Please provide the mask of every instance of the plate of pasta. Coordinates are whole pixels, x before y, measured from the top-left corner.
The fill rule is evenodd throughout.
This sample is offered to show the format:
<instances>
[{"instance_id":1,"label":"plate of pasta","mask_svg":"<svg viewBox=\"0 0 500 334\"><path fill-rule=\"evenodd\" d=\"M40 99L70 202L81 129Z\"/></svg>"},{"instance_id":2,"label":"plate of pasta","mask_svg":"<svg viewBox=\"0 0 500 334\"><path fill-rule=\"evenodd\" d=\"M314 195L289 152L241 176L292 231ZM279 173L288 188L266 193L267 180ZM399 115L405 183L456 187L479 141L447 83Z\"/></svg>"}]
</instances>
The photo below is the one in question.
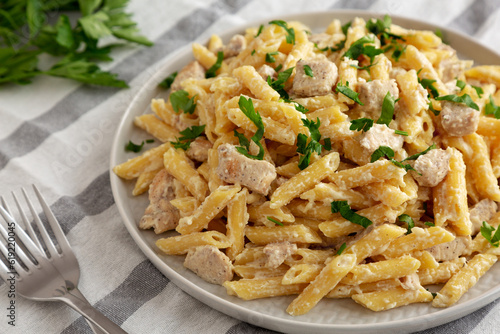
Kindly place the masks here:
<instances>
[{"instance_id":1,"label":"plate of pasta","mask_svg":"<svg viewBox=\"0 0 500 334\"><path fill-rule=\"evenodd\" d=\"M302 14L253 23L190 45L164 58L160 69L138 93L121 120L111 154L111 184L118 209L132 238L157 268L183 290L217 310L255 325L289 333L362 333L411 332L443 324L469 313L500 297L500 268L495 263L499 253L500 151L500 56L468 37L418 21L357 11L337 11ZM124 152L123 144L145 141L152 136L157 144L139 153Z\"/></svg>"}]
</instances>

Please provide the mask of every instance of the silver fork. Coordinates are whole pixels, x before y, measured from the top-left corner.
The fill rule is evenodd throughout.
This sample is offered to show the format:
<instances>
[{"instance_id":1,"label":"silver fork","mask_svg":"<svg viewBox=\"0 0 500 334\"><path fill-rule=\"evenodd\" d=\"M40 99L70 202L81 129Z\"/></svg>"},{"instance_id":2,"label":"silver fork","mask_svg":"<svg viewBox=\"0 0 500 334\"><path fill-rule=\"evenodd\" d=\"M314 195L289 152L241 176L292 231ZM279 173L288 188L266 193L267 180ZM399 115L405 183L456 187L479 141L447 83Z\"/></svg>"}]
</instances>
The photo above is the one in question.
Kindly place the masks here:
<instances>
[{"instance_id":1,"label":"silver fork","mask_svg":"<svg viewBox=\"0 0 500 334\"><path fill-rule=\"evenodd\" d=\"M0 277L6 282L11 279L16 279L16 291L25 298L41 301L62 301L82 315L93 325L95 330L99 330L105 333L126 333L117 325L93 308L77 288L79 276L79 267L75 256L55 217L37 188L33 187L62 252L58 252L49 235L38 217L35 210L23 188L23 192L50 257L46 257L40 249L41 245L31 229L27 228L32 238L20 227L6 209L0 205L0 213L7 223L7 228L0 222L0 233L7 243L0 243L0 250L6 260L10 251L16 255L13 263L8 265L0 260ZM19 201L15 198L26 227L30 225L21 208ZM15 234L15 240L11 241ZM4 206L6 202L2 199ZM18 275L13 274L14 270Z\"/></svg>"}]
</instances>

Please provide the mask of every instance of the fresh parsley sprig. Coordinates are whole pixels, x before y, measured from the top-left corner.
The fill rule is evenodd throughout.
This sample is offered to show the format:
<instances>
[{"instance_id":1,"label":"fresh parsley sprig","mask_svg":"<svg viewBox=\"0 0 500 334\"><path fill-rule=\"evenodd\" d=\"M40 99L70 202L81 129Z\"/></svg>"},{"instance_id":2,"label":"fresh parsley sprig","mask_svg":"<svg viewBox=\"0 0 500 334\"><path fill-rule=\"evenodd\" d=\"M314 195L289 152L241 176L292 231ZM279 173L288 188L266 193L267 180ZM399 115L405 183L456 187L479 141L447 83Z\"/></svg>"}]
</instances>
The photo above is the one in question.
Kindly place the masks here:
<instances>
[{"instance_id":1,"label":"fresh parsley sprig","mask_svg":"<svg viewBox=\"0 0 500 334\"><path fill-rule=\"evenodd\" d=\"M346 81L346 85L341 85L343 84L339 81L336 86L335 90L337 93L341 93L357 103L361 105L365 105L359 100L359 93L355 92L350 88L349 87L349 83L350 82Z\"/></svg>"},{"instance_id":2,"label":"fresh parsley sprig","mask_svg":"<svg viewBox=\"0 0 500 334\"><path fill-rule=\"evenodd\" d=\"M389 39L394 40L400 40L405 41L402 36L391 33L390 30L392 24L392 20L390 16L386 14L382 20L378 19L374 20L372 19L367 21L366 25L366 29L370 32L379 37L382 45L388 44Z\"/></svg>"},{"instance_id":3,"label":"fresh parsley sprig","mask_svg":"<svg viewBox=\"0 0 500 334\"><path fill-rule=\"evenodd\" d=\"M405 169L405 171L411 170L416 171L411 165L407 164L403 164L404 160L400 162L394 159L395 154L391 147L385 146L380 146L372 153L370 162L372 163L383 157L385 157L392 163L398 167Z\"/></svg>"},{"instance_id":4,"label":"fresh parsley sprig","mask_svg":"<svg viewBox=\"0 0 500 334\"><path fill-rule=\"evenodd\" d=\"M495 115L493 116L497 119L500 119L500 107L495 104L495 101L494 101L492 96L490 95L489 101L485 106L484 110L486 115Z\"/></svg>"},{"instance_id":5,"label":"fresh parsley sprig","mask_svg":"<svg viewBox=\"0 0 500 334\"><path fill-rule=\"evenodd\" d=\"M303 66L304 72L307 76L312 77L314 77L313 71L310 66L306 64L306 65Z\"/></svg>"},{"instance_id":6,"label":"fresh parsley sprig","mask_svg":"<svg viewBox=\"0 0 500 334\"><path fill-rule=\"evenodd\" d=\"M128 87L125 81L118 79L116 74L101 70L96 61L112 61L110 54L112 49L121 44L115 43L102 46L102 39L113 36L115 39L150 46L154 43L138 33L137 25L125 11L128 0L105 1L101 0L77 0L47 1L37 0L21 1L4 1L0 7L0 83L28 84L35 76L46 75L66 78L89 84L122 88ZM39 58L54 56L61 59L49 68L39 68ZM70 20L64 12L79 11L81 13L71 16L77 20ZM50 22L46 17L51 17Z\"/></svg>"},{"instance_id":7,"label":"fresh parsley sprig","mask_svg":"<svg viewBox=\"0 0 500 334\"><path fill-rule=\"evenodd\" d=\"M419 153L417 153L408 157L401 161L415 160L422 155L423 155L429 152L430 150L435 149L436 149L436 144L433 143L433 144L423 151Z\"/></svg>"},{"instance_id":8,"label":"fresh parsley sprig","mask_svg":"<svg viewBox=\"0 0 500 334\"><path fill-rule=\"evenodd\" d=\"M195 102L195 96L189 99L189 93L184 90L179 90L170 94L169 99L175 112L178 113L182 110L184 113L193 114L195 110L197 104Z\"/></svg>"},{"instance_id":9,"label":"fresh parsley sprig","mask_svg":"<svg viewBox=\"0 0 500 334\"><path fill-rule=\"evenodd\" d=\"M217 59L215 63L205 72L205 78L211 78L216 76L216 71L220 69L221 66L224 59L224 54L222 51L218 51L217 54Z\"/></svg>"},{"instance_id":10,"label":"fresh parsley sprig","mask_svg":"<svg viewBox=\"0 0 500 334\"><path fill-rule=\"evenodd\" d=\"M286 22L282 20L272 20L274 21L270 21L269 24L274 24L279 26L286 30L286 34L287 32L286 39L286 43L294 45L295 43L295 33L294 28L289 28L287 22Z\"/></svg>"},{"instance_id":11,"label":"fresh parsley sprig","mask_svg":"<svg viewBox=\"0 0 500 334\"><path fill-rule=\"evenodd\" d=\"M387 126L389 126L389 125L393 118L395 105L395 101L394 97L389 93L388 91L384 98L382 105L382 109L381 114L378 120L377 119L377 124L383 124Z\"/></svg>"},{"instance_id":12,"label":"fresh parsley sprig","mask_svg":"<svg viewBox=\"0 0 500 334\"><path fill-rule=\"evenodd\" d=\"M343 57L347 57L356 60L363 54L369 57L371 62L372 63L375 56L379 54L383 53L383 50L372 45L375 41L373 36L367 35L355 41L350 47L344 54Z\"/></svg>"},{"instance_id":13,"label":"fresh parsley sprig","mask_svg":"<svg viewBox=\"0 0 500 334\"><path fill-rule=\"evenodd\" d=\"M268 216L267 215L267 219L272 222L276 224L276 225L283 226L284 226L284 224L277 220L272 217Z\"/></svg>"},{"instance_id":14,"label":"fresh parsley sprig","mask_svg":"<svg viewBox=\"0 0 500 334\"><path fill-rule=\"evenodd\" d=\"M374 124L374 120L369 118L359 118L361 119L351 120L351 124L349 129L353 131L355 130L357 131L361 131L365 132L369 130L373 125Z\"/></svg>"},{"instance_id":15,"label":"fresh parsley sprig","mask_svg":"<svg viewBox=\"0 0 500 334\"><path fill-rule=\"evenodd\" d=\"M262 119L260 115L254 108L251 98L245 98L244 96L240 96L238 104L241 111L254 123L257 128L256 133L250 139L259 147L259 151L257 155L252 155L249 153L250 145L250 141L242 134L234 130L234 134L239 140L241 146L236 147L237 151L242 154L249 158L260 160L262 160L264 156L264 149L260 141L263 137L264 133L264 125Z\"/></svg>"},{"instance_id":16,"label":"fresh parsley sprig","mask_svg":"<svg viewBox=\"0 0 500 334\"><path fill-rule=\"evenodd\" d=\"M456 94L450 94L452 95L439 96L435 98L436 100L441 101L451 101L451 102L464 104L469 107L478 111L479 111L479 107L472 99L468 94L464 94L460 96L454 95Z\"/></svg>"},{"instance_id":17,"label":"fresh parsley sprig","mask_svg":"<svg viewBox=\"0 0 500 334\"><path fill-rule=\"evenodd\" d=\"M411 234L412 232L413 227L415 227L415 224L412 218L412 217L407 214L403 214L399 216L398 215L398 220L407 224L407 230L406 235Z\"/></svg>"},{"instance_id":18,"label":"fresh parsley sprig","mask_svg":"<svg viewBox=\"0 0 500 334\"><path fill-rule=\"evenodd\" d=\"M265 61L268 63L275 63L276 60L274 56L279 54L279 52L277 51L273 52L266 53L265 57Z\"/></svg>"},{"instance_id":19,"label":"fresh parsley sprig","mask_svg":"<svg viewBox=\"0 0 500 334\"><path fill-rule=\"evenodd\" d=\"M177 138L176 142L171 142L174 147L176 148L180 148L184 150L187 150L190 146L191 142L192 142L197 138L202 135L205 129L205 125L200 125L202 126L195 126L189 127L182 131L180 131L181 137Z\"/></svg>"},{"instance_id":20,"label":"fresh parsley sprig","mask_svg":"<svg viewBox=\"0 0 500 334\"><path fill-rule=\"evenodd\" d=\"M136 144L131 141L128 142L125 146L125 151L128 151L136 153L140 152L144 146L145 143L153 143L154 141L153 139L150 139L143 141L139 144Z\"/></svg>"},{"instance_id":21,"label":"fresh parsley sprig","mask_svg":"<svg viewBox=\"0 0 500 334\"><path fill-rule=\"evenodd\" d=\"M302 119L303 124L309 129L310 134L308 143L308 136L302 133L298 134L297 139L297 152L301 155L299 159L298 167L302 170L309 166L310 160L312 153L316 152L317 154L321 154L322 146L319 142L321 138L321 135L319 131L320 123L319 117L317 119L317 123L312 120Z\"/></svg>"},{"instance_id":22,"label":"fresh parsley sprig","mask_svg":"<svg viewBox=\"0 0 500 334\"><path fill-rule=\"evenodd\" d=\"M331 210L333 214L339 212L342 217L347 220L351 222L362 226L366 228L372 224L371 220L365 217L358 214L351 209L347 201L332 201L331 204Z\"/></svg>"},{"instance_id":23,"label":"fresh parsley sprig","mask_svg":"<svg viewBox=\"0 0 500 334\"><path fill-rule=\"evenodd\" d=\"M281 97L287 100L289 99L289 96L284 87L286 82L292 74L294 67L292 67L285 70L283 71L278 73L278 76L276 80L274 80L269 76L268 75L267 82L271 88L272 88L279 93Z\"/></svg>"},{"instance_id":24,"label":"fresh parsley sprig","mask_svg":"<svg viewBox=\"0 0 500 334\"><path fill-rule=\"evenodd\" d=\"M417 77L419 83L421 84L423 88L428 90L429 91L428 96L432 96L432 98L435 98L439 96L439 94L438 90L434 87L434 82L435 84L436 80ZM423 69L419 69L417 73L418 76L422 70Z\"/></svg>"},{"instance_id":25,"label":"fresh parsley sprig","mask_svg":"<svg viewBox=\"0 0 500 334\"><path fill-rule=\"evenodd\" d=\"M493 247L498 248L500 244L500 228L495 229L494 227L490 225L485 221L484 220L480 229L481 234Z\"/></svg>"},{"instance_id":26,"label":"fresh parsley sprig","mask_svg":"<svg viewBox=\"0 0 500 334\"><path fill-rule=\"evenodd\" d=\"M159 83L159 86L166 89L169 89L174 81L178 73L177 71L172 73Z\"/></svg>"}]
</instances>

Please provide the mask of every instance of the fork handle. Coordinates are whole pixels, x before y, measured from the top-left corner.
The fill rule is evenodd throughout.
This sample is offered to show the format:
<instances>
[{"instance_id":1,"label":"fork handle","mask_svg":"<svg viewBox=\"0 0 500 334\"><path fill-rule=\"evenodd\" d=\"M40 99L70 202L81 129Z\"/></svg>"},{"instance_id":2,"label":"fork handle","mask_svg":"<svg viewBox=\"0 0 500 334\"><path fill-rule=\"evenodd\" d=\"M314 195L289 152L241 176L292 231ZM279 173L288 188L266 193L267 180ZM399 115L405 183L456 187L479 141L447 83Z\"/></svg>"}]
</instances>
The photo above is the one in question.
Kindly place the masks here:
<instances>
[{"instance_id":1,"label":"fork handle","mask_svg":"<svg viewBox=\"0 0 500 334\"><path fill-rule=\"evenodd\" d=\"M94 333L95 334L104 334L107 333L103 331L95 325L90 320L86 319L85 319L90 327ZM86 299L83 294L82 294L78 288L73 288L70 293L76 297L81 299L86 300Z\"/></svg>"},{"instance_id":2,"label":"fork handle","mask_svg":"<svg viewBox=\"0 0 500 334\"><path fill-rule=\"evenodd\" d=\"M83 316L91 323L100 330L105 333L112 334L128 334L116 324L110 320L101 313L90 304L82 294L78 291L75 295L71 292L57 299L65 303Z\"/></svg>"}]
</instances>

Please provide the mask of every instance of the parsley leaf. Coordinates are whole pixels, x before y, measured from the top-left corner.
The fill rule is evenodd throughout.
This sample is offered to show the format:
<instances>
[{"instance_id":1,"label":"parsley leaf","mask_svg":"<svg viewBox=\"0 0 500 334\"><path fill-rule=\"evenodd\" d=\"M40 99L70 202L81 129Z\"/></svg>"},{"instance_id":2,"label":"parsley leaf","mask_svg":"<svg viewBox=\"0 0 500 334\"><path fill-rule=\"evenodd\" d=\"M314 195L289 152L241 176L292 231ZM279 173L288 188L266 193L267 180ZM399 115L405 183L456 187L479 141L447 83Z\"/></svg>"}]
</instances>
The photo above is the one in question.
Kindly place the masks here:
<instances>
[{"instance_id":1,"label":"parsley leaf","mask_svg":"<svg viewBox=\"0 0 500 334\"><path fill-rule=\"evenodd\" d=\"M331 204L331 209L332 213L340 212L341 216L345 219L351 222L362 226L366 228L372 224L372 221L367 218L360 215L353 211L350 207L347 201L332 201Z\"/></svg>"},{"instance_id":2,"label":"parsley leaf","mask_svg":"<svg viewBox=\"0 0 500 334\"><path fill-rule=\"evenodd\" d=\"M299 159L298 167L302 170L308 167L310 162L311 155L315 152L320 155L322 149L322 145L319 142L321 138L321 135L319 131L320 123L319 117L316 122L306 119L302 119L303 124L309 129L310 135L310 140L307 144L308 136L301 133L297 137L297 152L301 155Z\"/></svg>"},{"instance_id":3,"label":"parsley leaf","mask_svg":"<svg viewBox=\"0 0 500 334\"><path fill-rule=\"evenodd\" d=\"M485 221L483 221L480 231L482 235L493 247L498 248L500 244L500 228L497 228L496 231L494 227L490 225ZM494 230L495 232L493 235Z\"/></svg>"},{"instance_id":4,"label":"parsley leaf","mask_svg":"<svg viewBox=\"0 0 500 334\"><path fill-rule=\"evenodd\" d=\"M418 157L427 153L431 150L434 149L436 149L436 145L434 144L428 147L428 148L421 152L410 156L404 159L403 161L412 160L416 160Z\"/></svg>"},{"instance_id":5,"label":"parsley leaf","mask_svg":"<svg viewBox=\"0 0 500 334\"><path fill-rule=\"evenodd\" d=\"M365 70L369 71L369 69L373 66L377 64L378 63L372 63L374 64L370 64L366 66L362 66L354 65L355 64L348 65L351 67L353 67L359 70Z\"/></svg>"},{"instance_id":6,"label":"parsley leaf","mask_svg":"<svg viewBox=\"0 0 500 334\"><path fill-rule=\"evenodd\" d=\"M407 136L409 135L408 132L400 130L395 130L395 132L394 130L395 134L404 135L402 136Z\"/></svg>"},{"instance_id":7,"label":"parsley leaf","mask_svg":"<svg viewBox=\"0 0 500 334\"><path fill-rule=\"evenodd\" d=\"M179 132L182 136L175 141L176 142L171 142L175 148L183 148L181 149L186 150L190 147L190 143L193 141L203 133L205 129L205 125L201 125L203 126L193 126L185 129L185 130Z\"/></svg>"},{"instance_id":8,"label":"parsley leaf","mask_svg":"<svg viewBox=\"0 0 500 334\"><path fill-rule=\"evenodd\" d=\"M367 44L374 43L374 36L365 36L353 42L348 50L344 53L343 57L347 57L356 60L363 54L367 55L373 63L373 58L377 55L383 53L383 50L375 48L373 45L369 45L365 46Z\"/></svg>"},{"instance_id":9,"label":"parsley leaf","mask_svg":"<svg viewBox=\"0 0 500 334\"><path fill-rule=\"evenodd\" d=\"M293 103L296 110L300 112L305 114L306 113L310 110L308 109L299 103L294 101L291 102Z\"/></svg>"},{"instance_id":10,"label":"parsley leaf","mask_svg":"<svg viewBox=\"0 0 500 334\"><path fill-rule=\"evenodd\" d=\"M423 224L430 227L434 227L436 225L434 223L430 222L426 222Z\"/></svg>"},{"instance_id":11,"label":"parsley leaf","mask_svg":"<svg viewBox=\"0 0 500 334\"><path fill-rule=\"evenodd\" d=\"M355 92L351 89L349 87L349 82L347 81L345 86L342 85L341 82L338 82L335 89L336 92L339 92L346 96L357 103L361 105L365 105L359 100L359 93Z\"/></svg>"},{"instance_id":12,"label":"parsley leaf","mask_svg":"<svg viewBox=\"0 0 500 334\"><path fill-rule=\"evenodd\" d=\"M482 96L482 94L484 94L484 92L482 88L477 86L471 85L472 88L475 89L476 93L477 93L479 98L483 97Z\"/></svg>"},{"instance_id":13,"label":"parsley leaf","mask_svg":"<svg viewBox=\"0 0 500 334\"><path fill-rule=\"evenodd\" d=\"M341 255L346 248L347 246L345 242L340 246L340 247L336 254L339 255Z\"/></svg>"},{"instance_id":14,"label":"parsley leaf","mask_svg":"<svg viewBox=\"0 0 500 334\"><path fill-rule=\"evenodd\" d=\"M272 222L278 225L283 226L284 226L284 224L273 218L269 216L267 216L267 219Z\"/></svg>"},{"instance_id":15,"label":"parsley leaf","mask_svg":"<svg viewBox=\"0 0 500 334\"><path fill-rule=\"evenodd\" d=\"M460 96L458 96L454 94L451 95L439 96L434 99L441 101L444 100L453 102L457 103L461 103L466 105L471 108L476 110L479 111L479 108L477 104L473 102L471 98L468 94L464 94Z\"/></svg>"},{"instance_id":16,"label":"parsley leaf","mask_svg":"<svg viewBox=\"0 0 500 334\"><path fill-rule=\"evenodd\" d=\"M294 28L288 28L288 26L286 22L282 20L272 20L274 21L270 21L269 24L273 24L277 25L281 27L285 30L287 34L286 39L287 43L290 44L294 45L295 43L295 33Z\"/></svg>"},{"instance_id":17,"label":"parsley leaf","mask_svg":"<svg viewBox=\"0 0 500 334\"><path fill-rule=\"evenodd\" d=\"M274 80L269 76L268 75L267 82L273 89L279 93L281 97L285 99L289 99L289 94L285 91L284 86L285 82L288 80L291 75L293 71L294 67L292 67L288 69L278 73L278 76L276 80Z\"/></svg>"},{"instance_id":18,"label":"parsley leaf","mask_svg":"<svg viewBox=\"0 0 500 334\"><path fill-rule=\"evenodd\" d=\"M217 59L215 63L207 70L205 74L205 78L211 78L216 76L216 71L221 67L223 59L224 59L224 54L222 51L218 51L217 54Z\"/></svg>"},{"instance_id":19,"label":"parsley leaf","mask_svg":"<svg viewBox=\"0 0 500 334\"><path fill-rule=\"evenodd\" d=\"M314 77L313 71L312 70L309 65L308 66L307 64L303 66L304 72L307 76L312 77Z\"/></svg>"},{"instance_id":20,"label":"parsley leaf","mask_svg":"<svg viewBox=\"0 0 500 334\"><path fill-rule=\"evenodd\" d=\"M250 142L241 134L234 130L234 134L239 140L242 146L236 147L237 151L242 154L249 158L260 160L262 160L264 156L264 149L260 141L264 134L264 125L262 119L260 115L254 108L251 98L246 99L244 96L240 96L238 104L241 111L254 123L257 128L256 133L250 139L259 147L259 151L257 155L251 155L249 152L250 146Z\"/></svg>"},{"instance_id":21,"label":"parsley leaf","mask_svg":"<svg viewBox=\"0 0 500 334\"><path fill-rule=\"evenodd\" d=\"M388 127L393 118L394 112L395 100L394 98L390 93L389 91L385 96L383 101L381 114L378 120L377 119L377 124L384 124Z\"/></svg>"},{"instance_id":22,"label":"parsley leaf","mask_svg":"<svg viewBox=\"0 0 500 334\"><path fill-rule=\"evenodd\" d=\"M398 62L400 58L405 51L407 47L406 44L404 47L399 44L395 44L394 50L391 56L396 62Z\"/></svg>"},{"instance_id":23,"label":"parsley leaf","mask_svg":"<svg viewBox=\"0 0 500 334\"><path fill-rule=\"evenodd\" d=\"M415 227L415 224L413 220L410 216L406 214L401 214L403 215L398 216L398 220L407 224L407 230L406 235L411 234L412 232L412 228Z\"/></svg>"},{"instance_id":24,"label":"parsley leaf","mask_svg":"<svg viewBox=\"0 0 500 334\"><path fill-rule=\"evenodd\" d=\"M404 42L404 37L391 33L390 34L390 29L392 22L392 20L389 15L386 14L382 20L378 19L374 20L372 19L367 21L366 25L366 29L370 32L379 37L382 45L386 45L388 38L403 40Z\"/></svg>"},{"instance_id":25,"label":"parsley leaf","mask_svg":"<svg viewBox=\"0 0 500 334\"><path fill-rule=\"evenodd\" d=\"M417 77L418 81L422 86L424 89L428 89L430 92L430 97L431 95L434 99L435 98L439 96L439 92L438 91L434 86L433 84L437 81L436 80L428 79L422 79L419 77ZM421 71L422 69L421 69L417 72L417 76Z\"/></svg>"},{"instance_id":26,"label":"parsley leaf","mask_svg":"<svg viewBox=\"0 0 500 334\"><path fill-rule=\"evenodd\" d=\"M459 90L461 91L465 88L466 84L465 82L461 80L457 80L456 82L456 86L461 89Z\"/></svg>"},{"instance_id":27,"label":"parsley leaf","mask_svg":"<svg viewBox=\"0 0 500 334\"><path fill-rule=\"evenodd\" d=\"M173 108L176 113L179 113L182 109L184 113L193 114L194 111L196 107L196 104L194 100L195 96L191 98L189 98L189 94L187 91L183 90L179 90L170 94L169 98Z\"/></svg>"},{"instance_id":28,"label":"parsley leaf","mask_svg":"<svg viewBox=\"0 0 500 334\"><path fill-rule=\"evenodd\" d=\"M256 38L257 37L262 33L264 26L262 23L259 27L259 28L256 35L254 37Z\"/></svg>"},{"instance_id":29,"label":"parsley leaf","mask_svg":"<svg viewBox=\"0 0 500 334\"><path fill-rule=\"evenodd\" d=\"M500 107L496 105L492 95L490 95L490 97L489 101L485 106L484 110L486 115L494 115L495 118L500 119Z\"/></svg>"},{"instance_id":30,"label":"parsley leaf","mask_svg":"<svg viewBox=\"0 0 500 334\"><path fill-rule=\"evenodd\" d=\"M378 160L379 158L384 157L388 158L389 161L398 167L405 169L405 171L411 170L415 171L415 170L411 165L407 164L403 164L404 160L402 162L396 161L398 160L393 159L395 154L391 147L385 146L379 146L379 148L377 149L372 153L370 162L372 163Z\"/></svg>"},{"instance_id":31,"label":"parsley leaf","mask_svg":"<svg viewBox=\"0 0 500 334\"><path fill-rule=\"evenodd\" d=\"M445 40L444 36L441 30L439 28L437 29L436 29L434 33L435 33L435 35L439 37L444 44L448 44Z\"/></svg>"},{"instance_id":32,"label":"parsley leaf","mask_svg":"<svg viewBox=\"0 0 500 334\"><path fill-rule=\"evenodd\" d=\"M280 52L275 51L275 52L266 53L265 57L265 61L268 63L273 63L277 60L272 56L280 54L278 53Z\"/></svg>"},{"instance_id":33,"label":"parsley leaf","mask_svg":"<svg viewBox=\"0 0 500 334\"><path fill-rule=\"evenodd\" d=\"M137 153L141 151L145 143L153 143L154 141L153 139L149 139L145 141L143 141L139 144L136 144L131 141L128 142L125 146L125 151L129 151L132 152Z\"/></svg>"},{"instance_id":34,"label":"parsley leaf","mask_svg":"<svg viewBox=\"0 0 500 334\"><path fill-rule=\"evenodd\" d=\"M324 140L324 144L323 146L326 150L330 151L332 149L331 138L325 138Z\"/></svg>"},{"instance_id":35,"label":"parsley leaf","mask_svg":"<svg viewBox=\"0 0 500 334\"><path fill-rule=\"evenodd\" d=\"M374 120L369 118L359 118L361 119L351 120L350 130L362 131L366 132L367 131L373 126L374 122Z\"/></svg>"},{"instance_id":36,"label":"parsley leaf","mask_svg":"<svg viewBox=\"0 0 500 334\"><path fill-rule=\"evenodd\" d=\"M163 88L168 89L170 88L178 73L179 72L174 72L167 77L161 82L160 81L159 86Z\"/></svg>"}]
</instances>

